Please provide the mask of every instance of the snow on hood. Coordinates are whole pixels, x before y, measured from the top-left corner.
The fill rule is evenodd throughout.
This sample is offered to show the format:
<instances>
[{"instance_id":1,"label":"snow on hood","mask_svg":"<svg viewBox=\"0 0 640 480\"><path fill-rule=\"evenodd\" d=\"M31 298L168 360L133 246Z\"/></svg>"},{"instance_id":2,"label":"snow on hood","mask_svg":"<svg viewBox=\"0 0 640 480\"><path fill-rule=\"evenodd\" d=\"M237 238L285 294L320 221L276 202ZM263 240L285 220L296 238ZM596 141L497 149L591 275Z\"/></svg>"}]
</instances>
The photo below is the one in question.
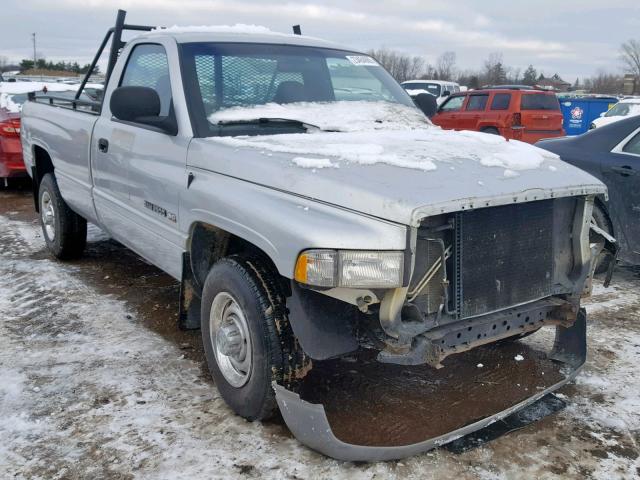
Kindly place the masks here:
<instances>
[{"instance_id":1,"label":"snow on hood","mask_svg":"<svg viewBox=\"0 0 640 480\"><path fill-rule=\"evenodd\" d=\"M545 160L560 158L555 154L519 141L508 141L499 136L469 131L456 132L444 130L431 124L419 110L402 105L385 102L335 102L331 103L298 103L282 105L270 104L248 108L231 108L211 115L209 119L213 124L223 121L249 120L259 118L282 118L298 120L318 126L323 131L304 134L293 134L227 137L216 137L209 140L240 148L252 148L264 151L293 154L297 156L293 164L302 168L338 167L340 162L364 165L383 164L426 171L434 170L445 164L462 160L475 162L487 167L501 167L503 177L517 176L519 171L541 168ZM307 161L300 161L301 157L314 156Z\"/></svg>"}]
</instances>

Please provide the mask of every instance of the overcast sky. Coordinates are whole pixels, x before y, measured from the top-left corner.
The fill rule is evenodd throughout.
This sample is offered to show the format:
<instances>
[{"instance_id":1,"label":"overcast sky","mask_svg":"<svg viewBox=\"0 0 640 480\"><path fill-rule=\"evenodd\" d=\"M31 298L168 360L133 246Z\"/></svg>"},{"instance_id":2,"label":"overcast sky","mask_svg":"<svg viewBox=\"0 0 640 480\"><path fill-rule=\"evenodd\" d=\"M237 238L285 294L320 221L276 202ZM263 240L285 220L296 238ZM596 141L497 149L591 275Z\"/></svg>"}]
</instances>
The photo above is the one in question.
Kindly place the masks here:
<instances>
[{"instance_id":1,"label":"overcast sky","mask_svg":"<svg viewBox=\"0 0 640 480\"><path fill-rule=\"evenodd\" d=\"M264 25L273 30L289 32L293 24L301 24L304 34L320 37L363 50L386 47L421 56L432 62L441 53L448 50L456 52L458 69L479 68L491 52L502 52L507 65L523 69L530 63L547 75L558 73L568 81L593 74L600 68L620 72L618 52L621 43L631 38L640 38L640 2L636 0L542 0L521 2L490 0L477 1L467 0L446 1L410 0L368 1L345 0L281 2L264 0L12 0L3 2L0 17L0 55L15 61L32 55L31 32L37 32L38 51L50 60L78 60L81 64L89 62L107 28L113 24L117 7L127 9L129 23L160 25L212 25L243 23Z\"/></svg>"}]
</instances>

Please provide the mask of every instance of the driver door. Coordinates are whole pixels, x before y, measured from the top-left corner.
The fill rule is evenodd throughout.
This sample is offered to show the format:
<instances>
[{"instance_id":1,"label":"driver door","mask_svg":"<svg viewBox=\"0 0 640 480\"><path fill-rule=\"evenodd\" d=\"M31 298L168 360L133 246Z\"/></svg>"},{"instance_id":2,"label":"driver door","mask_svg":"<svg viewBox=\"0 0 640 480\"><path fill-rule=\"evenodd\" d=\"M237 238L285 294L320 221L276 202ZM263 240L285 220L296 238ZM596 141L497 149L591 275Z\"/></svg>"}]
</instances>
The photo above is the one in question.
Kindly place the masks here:
<instances>
[{"instance_id":1,"label":"driver door","mask_svg":"<svg viewBox=\"0 0 640 480\"><path fill-rule=\"evenodd\" d=\"M180 191L187 185L186 166L186 154L190 137L169 134L155 127L132 121L123 121L112 116L109 107L105 105L101 116L94 129L93 138L94 177L95 181L94 196L98 213L102 222L112 236L151 262L177 278L181 275L181 256L184 249L185 239L179 228ZM129 52L126 64L120 72L114 70L112 81L118 81L117 86L142 86L152 88L158 93L161 105L160 116L175 115L173 104L172 80L166 48L161 43L138 43L124 53Z\"/></svg>"},{"instance_id":2,"label":"driver door","mask_svg":"<svg viewBox=\"0 0 640 480\"><path fill-rule=\"evenodd\" d=\"M459 117L463 107L466 96L464 95L460 95L456 96L452 96L443 103L440 107L437 114L432 119L433 123L445 129L459 129L458 124Z\"/></svg>"}]
</instances>

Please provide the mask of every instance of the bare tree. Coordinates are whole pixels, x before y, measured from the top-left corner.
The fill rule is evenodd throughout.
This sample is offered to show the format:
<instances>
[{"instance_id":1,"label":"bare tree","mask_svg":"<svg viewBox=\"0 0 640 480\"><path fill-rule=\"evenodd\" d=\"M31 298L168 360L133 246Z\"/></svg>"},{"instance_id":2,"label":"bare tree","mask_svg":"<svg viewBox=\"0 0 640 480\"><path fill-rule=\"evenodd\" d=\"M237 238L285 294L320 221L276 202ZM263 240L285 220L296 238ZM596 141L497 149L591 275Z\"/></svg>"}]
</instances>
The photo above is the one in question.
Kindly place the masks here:
<instances>
[{"instance_id":1,"label":"bare tree","mask_svg":"<svg viewBox=\"0 0 640 480\"><path fill-rule=\"evenodd\" d=\"M597 71L596 75L590 78L584 79L584 88L593 93L608 94L617 94L623 91L623 78L619 75L608 73L602 69Z\"/></svg>"},{"instance_id":2,"label":"bare tree","mask_svg":"<svg viewBox=\"0 0 640 480\"><path fill-rule=\"evenodd\" d=\"M621 45L620 54L621 60L623 61L626 71L634 75L635 77L640 79L640 41L638 40L631 39Z\"/></svg>"},{"instance_id":3,"label":"bare tree","mask_svg":"<svg viewBox=\"0 0 640 480\"><path fill-rule=\"evenodd\" d=\"M507 78L507 73L503 61L503 55L499 52L495 52L490 54L484 64L484 68L482 81L487 84L501 84L505 82Z\"/></svg>"},{"instance_id":4,"label":"bare tree","mask_svg":"<svg viewBox=\"0 0 640 480\"><path fill-rule=\"evenodd\" d=\"M425 69L425 61L422 57L405 55L399 52L383 48L376 50L371 50L367 53L376 59L399 83L407 80L419 78L423 73Z\"/></svg>"},{"instance_id":5,"label":"bare tree","mask_svg":"<svg viewBox=\"0 0 640 480\"><path fill-rule=\"evenodd\" d=\"M5 70L8 64L8 58L5 56L0 56L0 72L6 71Z\"/></svg>"},{"instance_id":6,"label":"bare tree","mask_svg":"<svg viewBox=\"0 0 640 480\"><path fill-rule=\"evenodd\" d=\"M456 56L455 52L447 51L440 55L437 59L435 69L437 73L437 78L441 80L452 80L455 73Z\"/></svg>"}]
</instances>

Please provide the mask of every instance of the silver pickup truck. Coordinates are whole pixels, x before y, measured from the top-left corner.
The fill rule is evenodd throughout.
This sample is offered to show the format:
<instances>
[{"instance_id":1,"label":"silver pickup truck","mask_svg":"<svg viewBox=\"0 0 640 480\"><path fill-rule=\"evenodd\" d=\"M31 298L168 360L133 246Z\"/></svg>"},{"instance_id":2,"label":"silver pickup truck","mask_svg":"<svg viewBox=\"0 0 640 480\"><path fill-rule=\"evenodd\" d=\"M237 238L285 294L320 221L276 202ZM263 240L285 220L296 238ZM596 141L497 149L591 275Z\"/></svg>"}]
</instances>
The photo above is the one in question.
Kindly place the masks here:
<instances>
[{"instance_id":1,"label":"silver pickup truck","mask_svg":"<svg viewBox=\"0 0 640 480\"><path fill-rule=\"evenodd\" d=\"M35 185L35 208L40 212L46 245L57 258L68 259L81 255L85 246L87 221L96 224L108 234L181 282L180 319L182 328L201 328L209 368L222 397L235 412L250 420L269 418L279 407L288 425L303 442L336 458L367 459L395 458L419 451L478 428L512 411L507 409L442 437L410 446L388 448L346 444L332 436L321 409L299 398L296 387L315 362L343 356L362 348L376 349L378 362L439 367L447 356L500 340L519 338L549 324L557 327L556 344L551 357L572 367L564 380L530 397L529 402L569 381L585 360L585 318L579 302L590 286L597 243L589 240L592 205L607 192L601 182L546 151L495 136L471 132L448 132L432 125L402 88L375 60L360 52L312 38L274 33L255 27L160 29L125 25L122 13L102 44L114 35L103 102L35 97L23 106L21 135L25 162ZM126 30L147 30L124 45L119 36Z\"/></svg>"}]
</instances>

